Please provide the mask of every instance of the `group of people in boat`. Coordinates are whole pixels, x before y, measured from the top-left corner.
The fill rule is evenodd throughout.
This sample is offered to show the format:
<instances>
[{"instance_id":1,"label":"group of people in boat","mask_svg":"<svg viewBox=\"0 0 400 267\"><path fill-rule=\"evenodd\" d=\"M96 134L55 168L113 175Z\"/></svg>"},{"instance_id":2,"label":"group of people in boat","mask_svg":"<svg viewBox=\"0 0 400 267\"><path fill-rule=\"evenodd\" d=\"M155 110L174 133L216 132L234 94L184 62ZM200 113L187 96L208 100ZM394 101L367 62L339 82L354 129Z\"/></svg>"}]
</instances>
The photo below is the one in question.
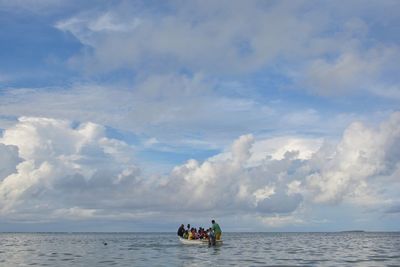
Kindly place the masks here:
<instances>
[{"instance_id":1,"label":"group of people in boat","mask_svg":"<svg viewBox=\"0 0 400 267\"><path fill-rule=\"evenodd\" d=\"M221 240L222 232L220 226L214 221L216 220L211 220L212 226L206 230L200 226L199 229L193 227L192 228L190 224L188 224L186 230L183 224L182 223L177 232L177 235L181 237L182 238L190 240L197 240L199 239L208 240L210 245L215 245L215 244L217 240Z\"/></svg>"}]
</instances>

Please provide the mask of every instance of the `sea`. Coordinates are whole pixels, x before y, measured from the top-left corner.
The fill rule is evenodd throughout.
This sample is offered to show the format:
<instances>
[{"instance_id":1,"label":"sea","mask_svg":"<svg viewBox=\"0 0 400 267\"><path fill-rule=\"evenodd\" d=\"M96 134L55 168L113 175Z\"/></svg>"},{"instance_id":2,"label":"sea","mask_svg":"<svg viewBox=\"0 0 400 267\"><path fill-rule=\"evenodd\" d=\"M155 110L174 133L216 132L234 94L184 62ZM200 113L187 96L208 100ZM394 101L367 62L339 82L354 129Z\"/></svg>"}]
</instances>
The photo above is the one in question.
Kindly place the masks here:
<instances>
[{"instance_id":1,"label":"sea","mask_svg":"<svg viewBox=\"0 0 400 267\"><path fill-rule=\"evenodd\" d=\"M330 233L223 233L223 245L214 247L206 245L187 245L181 244L175 233L0 233L0 267L17 266L145 266L316 266L400 266L400 232L342 232Z\"/></svg>"}]
</instances>

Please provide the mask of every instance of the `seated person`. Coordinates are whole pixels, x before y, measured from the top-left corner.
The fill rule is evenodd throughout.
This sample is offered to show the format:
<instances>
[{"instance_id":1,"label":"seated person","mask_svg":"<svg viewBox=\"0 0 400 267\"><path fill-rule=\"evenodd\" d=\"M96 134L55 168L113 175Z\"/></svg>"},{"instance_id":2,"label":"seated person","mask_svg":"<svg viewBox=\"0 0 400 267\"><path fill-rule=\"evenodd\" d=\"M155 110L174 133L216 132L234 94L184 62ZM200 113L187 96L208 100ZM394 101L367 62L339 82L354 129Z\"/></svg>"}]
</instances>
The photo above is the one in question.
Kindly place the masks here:
<instances>
[{"instance_id":1,"label":"seated person","mask_svg":"<svg viewBox=\"0 0 400 267\"><path fill-rule=\"evenodd\" d=\"M191 228L191 231L189 231L188 238L190 240L194 240L195 238L195 233L196 235L194 228Z\"/></svg>"},{"instance_id":2,"label":"seated person","mask_svg":"<svg viewBox=\"0 0 400 267\"><path fill-rule=\"evenodd\" d=\"M187 230L186 229L182 237L185 239L188 239L188 235L189 235Z\"/></svg>"}]
</instances>

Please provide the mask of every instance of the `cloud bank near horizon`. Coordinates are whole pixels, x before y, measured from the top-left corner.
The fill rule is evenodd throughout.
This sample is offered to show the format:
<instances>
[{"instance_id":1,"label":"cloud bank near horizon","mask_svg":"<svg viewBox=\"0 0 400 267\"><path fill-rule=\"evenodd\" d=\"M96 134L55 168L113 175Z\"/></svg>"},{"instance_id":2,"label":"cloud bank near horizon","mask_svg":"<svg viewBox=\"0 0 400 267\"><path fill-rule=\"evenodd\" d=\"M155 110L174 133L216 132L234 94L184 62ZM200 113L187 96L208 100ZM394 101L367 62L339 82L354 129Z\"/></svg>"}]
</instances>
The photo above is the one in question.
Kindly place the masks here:
<instances>
[{"instance_id":1,"label":"cloud bank near horizon","mask_svg":"<svg viewBox=\"0 0 400 267\"><path fill-rule=\"evenodd\" d=\"M352 123L345 131L340 141L335 144L324 143L305 157L299 157L302 151L287 149L282 158L272 158L272 151L265 151L259 146L269 140L256 140L251 134L239 136L224 153L200 162L192 159L181 165L175 167L166 175L145 176L135 161L135 150L124 142L107 137L103 126L91 123L72 124L68 121L44 118L21 117L16 125L4 131L0 140L0 156L2 163L0 182L0 211L4 221L50 222L59 220L128 219L141 219L162 214L218 214L222 217L233 215L253 216L268 226L280 226L286 224L304 223L303 213L316 205L334 205L342 203L350 203L364 209L382 213L396 213L396 206L400 200L395 192L399 189L400 157L398 149L400 142L400 113L394 113L377 127L370 127L358 122ZM260 159L251 162L251 157Z\"/></svg>"}]
</instances>

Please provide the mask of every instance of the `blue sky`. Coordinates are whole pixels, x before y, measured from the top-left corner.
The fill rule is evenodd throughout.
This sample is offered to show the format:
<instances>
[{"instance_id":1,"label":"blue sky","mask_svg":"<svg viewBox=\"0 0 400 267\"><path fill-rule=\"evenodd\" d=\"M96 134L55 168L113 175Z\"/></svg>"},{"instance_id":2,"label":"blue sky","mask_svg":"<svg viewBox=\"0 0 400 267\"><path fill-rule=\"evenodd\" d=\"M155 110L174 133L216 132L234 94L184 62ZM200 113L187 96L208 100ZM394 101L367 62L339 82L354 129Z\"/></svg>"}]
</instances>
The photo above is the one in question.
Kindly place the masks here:
<instances>
[{"instance_id":1,"label":"blue sky","mask_svg":"<svg viewBox=\"0 0 400 267\"><path fill-rule=\"evenodd\" d=\"M400 22L398 1L254 1L35 1L0 1L0 179L0 231L79 231L172 231L179 223L206 224L213 216L229 231L330 231L353 229L380 230L399 230L400 184L400 68Z\"/></svg>"}]
</instances>

